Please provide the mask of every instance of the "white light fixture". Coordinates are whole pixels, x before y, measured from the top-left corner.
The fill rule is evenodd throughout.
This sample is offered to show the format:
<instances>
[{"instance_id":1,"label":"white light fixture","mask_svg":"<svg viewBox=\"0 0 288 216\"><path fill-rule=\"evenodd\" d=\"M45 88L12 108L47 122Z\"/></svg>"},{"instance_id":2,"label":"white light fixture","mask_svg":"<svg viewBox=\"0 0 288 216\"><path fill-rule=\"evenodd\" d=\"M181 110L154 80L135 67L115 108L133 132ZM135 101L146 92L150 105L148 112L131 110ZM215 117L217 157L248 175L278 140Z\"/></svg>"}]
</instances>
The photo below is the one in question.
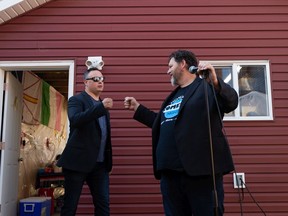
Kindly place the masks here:
<instances>
[{"instance_id":1,"label":"white light fixture","mask_svg":"<svg viewBox=\"0 0 288 216\"><path fill-rule=\"evenodd\" d=\"M91 56L86 60L85 64L87 67L87 69L96 68L99 70L103 70L102 69L104 65L104 61L102 60L102 56Z\"/></svg>"}]
</instances>

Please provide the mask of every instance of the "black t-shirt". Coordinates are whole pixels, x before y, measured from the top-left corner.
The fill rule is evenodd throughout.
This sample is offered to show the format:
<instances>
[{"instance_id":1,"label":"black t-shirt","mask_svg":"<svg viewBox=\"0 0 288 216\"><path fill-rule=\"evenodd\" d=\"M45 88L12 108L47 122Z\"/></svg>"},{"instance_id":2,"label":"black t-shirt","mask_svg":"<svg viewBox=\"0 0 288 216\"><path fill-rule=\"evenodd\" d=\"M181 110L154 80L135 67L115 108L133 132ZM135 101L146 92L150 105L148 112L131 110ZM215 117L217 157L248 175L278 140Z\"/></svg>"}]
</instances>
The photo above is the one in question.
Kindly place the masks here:
<instances>
[{"instance_id":1,"label":"black t-shirt","mask_svg":"<svg viewBox=\"0 0 288 216\"><path fill-rule=\"evenodd\" d=\"M101 130L101 142L99 150L99 153L97 158L97 162L103 162L105 154L104 156L105 149L107 138L107 131L106 116L104 115L100 117L99 116L98 120ZM91 97L91 101L92 100L94 105L98 105L103 102L95 100Z\"/></svg>"},{"instance_id":2,"label":"black t-shirt","mask_svg":"<svg viewBox=\"0 0 288 216\"><path fill-rule=\"evenodd\" d=\"M161 117L160 135L156 151L157 165L157 170L173 170L182 171L183 167L181 161L179 157L177 146L174 133L174 128L175 122L179 113L180 106L184 98L185 93L187 89L187 87L183 88L180 88L172 99L170 103L162 110Z\"/></svg>"}]
</instances>

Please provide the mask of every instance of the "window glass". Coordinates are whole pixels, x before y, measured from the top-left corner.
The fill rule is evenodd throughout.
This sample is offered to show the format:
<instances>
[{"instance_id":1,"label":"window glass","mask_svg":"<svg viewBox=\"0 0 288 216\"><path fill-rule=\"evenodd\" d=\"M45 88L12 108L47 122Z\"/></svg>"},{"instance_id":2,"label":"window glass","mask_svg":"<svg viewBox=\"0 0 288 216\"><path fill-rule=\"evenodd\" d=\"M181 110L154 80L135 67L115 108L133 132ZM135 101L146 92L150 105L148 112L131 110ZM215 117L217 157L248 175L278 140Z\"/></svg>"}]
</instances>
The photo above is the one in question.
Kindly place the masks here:
<instances>
[{"instance_id":1,"label":"window glass","mask_svg":"<svg viewBox=\"0 0 288 216\"><path fill-rule=\"evenodd\" d=\"M230 66L225 66L227 67L223 66L223 67L218 66L220 67L215 66L215 70L217 75L218 76L222 79L223 79L225 83L230 84L228 85L233 86L232 79L232 67ZM231 112L227 114L224 115L226 116L234 116L235 114L233 110L232 112Z\"/></svg>"},{"instance_id":2,"label":"window glass","mask_svg":"<svg viewBox=\"0 0 288 216\"><path fill-rule=\"evenodd\" d=\"M268 98L267 92L266 71L265 66L257 65L259 66L241 65L237 68L239 68L238 78L239 92L239 100L240 116L268 116L269 112L267 104Z\"/></svg>"},{"instance_id":3,"label":"window glass","mask_svg":"<svg viewBox=\"0 0 288 216\"><path fill-rule=\"evenodd\" d=\"M272 112L272 99L270 83L270 79L269 62L264 60L262 61L216 61L210 62L215 68L217 75L224 80L224 82L228 84L234 88L238 92L239 98L239 104L236 110L232 112L225 115L225 120L271 120L273 119Z\"/></svg>"}]
</instances>

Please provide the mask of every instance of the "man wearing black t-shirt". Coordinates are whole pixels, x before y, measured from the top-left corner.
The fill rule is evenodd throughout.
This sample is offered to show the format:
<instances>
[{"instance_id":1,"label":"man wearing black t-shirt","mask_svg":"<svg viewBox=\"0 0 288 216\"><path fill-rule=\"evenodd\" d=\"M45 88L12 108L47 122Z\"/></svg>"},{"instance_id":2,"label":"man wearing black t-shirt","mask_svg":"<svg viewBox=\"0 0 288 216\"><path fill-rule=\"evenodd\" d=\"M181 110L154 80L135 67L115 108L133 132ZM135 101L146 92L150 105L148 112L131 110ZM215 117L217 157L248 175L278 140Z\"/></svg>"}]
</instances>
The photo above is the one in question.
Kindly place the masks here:
<instances>
[{"instance_id":1,"label":"man wearing black t-shirt","mask_svg":"<svg viewBox=\"0 0 288 216\"><path fill-rule=\"evenodd\" d=\"M170 77L172 86L177 86L165 100L162 105L158 113L154 112L138 102L134 97L125 97L124 104L124 108L136 111L133 118L152 129L153 166L155 178L160 180L161 191L162 195L165 214L167 216L212 216L215 212L219 216L223 215L224 211L224 200L223 175L228 173L234 170L234 165L228 143L222 130L222 120L225 113L229 113L238 107L238 96L236 91L217 76L214 67L208 63L199 63L196 57L192 52L185 50L177 50L169 56L168 70L167 73ZM198 67L197 73L191 73L188 69L192 66Z\"/></svg>"},{"instance_id":2,"label":"man wearing black t-shirt","mask_svg":"<svg viewBox=\"0 0 288 216\"><path fill-rule=\"evenodd\" d=\"M61 210L61 216L76 216L77 206L85 181L89 187L93 199L94 209L94 215L101 216L110 216L110 199L109 184L110 180L109 175L112 169L112 151L111 136L110 115L109 111L113 106L113 102L112 98L107 98L101 99L101 95L104 89L104 77L101 71L97 68L91 68L84 72L83 83L85 86L85 90L69 98L68 105L68 116L70 124L70 131L68 140L64 150L60 158L57 163L57 166L62 167L65 181L64 187L65 191L64 198L64 205Z\"/></svg>"}]
</instances>

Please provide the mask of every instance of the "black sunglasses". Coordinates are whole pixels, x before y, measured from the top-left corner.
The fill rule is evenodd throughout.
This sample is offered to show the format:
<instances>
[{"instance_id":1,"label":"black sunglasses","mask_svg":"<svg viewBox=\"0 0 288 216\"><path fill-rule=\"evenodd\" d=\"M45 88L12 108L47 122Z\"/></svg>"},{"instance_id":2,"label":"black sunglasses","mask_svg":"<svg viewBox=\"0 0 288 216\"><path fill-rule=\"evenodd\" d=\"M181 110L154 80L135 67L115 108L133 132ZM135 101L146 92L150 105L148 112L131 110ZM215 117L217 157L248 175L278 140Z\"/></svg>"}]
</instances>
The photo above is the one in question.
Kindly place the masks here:
<instances>
[{"instance_id":1,"label":"black sunglasses","mask_svg":"<svg viewBox=\"0 0 288 216\"><path fill-rule=\"evenodd\" d=\"M93 80L95 82L103 82L105 78L103 77L102 77L94 76L96 77L86 78L86 80Z\"/></svg>"}]
</instances>

